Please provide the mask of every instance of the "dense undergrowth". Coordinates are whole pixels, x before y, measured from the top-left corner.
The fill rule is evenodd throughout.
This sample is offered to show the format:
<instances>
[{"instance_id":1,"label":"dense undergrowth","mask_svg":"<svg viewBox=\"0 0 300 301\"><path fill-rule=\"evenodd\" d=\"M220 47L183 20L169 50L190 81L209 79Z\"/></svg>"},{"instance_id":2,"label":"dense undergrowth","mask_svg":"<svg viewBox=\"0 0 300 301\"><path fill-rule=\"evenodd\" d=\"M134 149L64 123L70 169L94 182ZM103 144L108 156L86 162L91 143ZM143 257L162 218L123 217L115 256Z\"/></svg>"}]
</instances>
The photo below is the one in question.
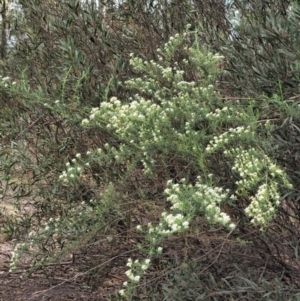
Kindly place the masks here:
<instances>
[{"instance_id":1,"label":"dense undergrowth","mask_svg":"<svg viewBox=\"0 0 300 301\"><path fill-rule=\"evenodd\" d=\"M9 239L16 238L10 269L11 274L24 263L30 263L26 276L39 269L47 271L47 265L61 260L72 254L88 252L100 241L118 254L122 252L126 255L122 261L125 281L110 299L125 298L129 300L298 300L300 295L298 246L299 228L299 126L300 114L298 94L279 77L268 83L272 93L264 94L260 89L264 82L262 73L256 78L236 77L236 69L230 71L230 66L249 63L234 56L236 41L228 40L233 50L225 44L220 46L199 43L203 31L187 28L173 36L149 57L127 53L127 76L116 84L113 77L104 73L100 94L94 94L95 84L86 98L85 86L95 76L91 69L81 70L80 64L64 68L60 77L61 85L50 93L24 72L20 78L2 77L0 82L1 96L0 118L2 202L11 197L19 215L3 214L1 232ZM290 23L282 22L282 26L293 26L300 12L295 3L290 9ZM86 273L96 280L103 271L91 267L102 263L91 261L91 266L86 268ZM222 83L222 76L231 83L233 96L226 95L228 83ZM292 64L294 69L298 61L296 52ZM245 91L238 90L245 80ZM289 66L289 54L283 62ZM248 24L245 17L240 26ZM264 50L257 46L259 55Z\"/></svg>"}]
</instances>

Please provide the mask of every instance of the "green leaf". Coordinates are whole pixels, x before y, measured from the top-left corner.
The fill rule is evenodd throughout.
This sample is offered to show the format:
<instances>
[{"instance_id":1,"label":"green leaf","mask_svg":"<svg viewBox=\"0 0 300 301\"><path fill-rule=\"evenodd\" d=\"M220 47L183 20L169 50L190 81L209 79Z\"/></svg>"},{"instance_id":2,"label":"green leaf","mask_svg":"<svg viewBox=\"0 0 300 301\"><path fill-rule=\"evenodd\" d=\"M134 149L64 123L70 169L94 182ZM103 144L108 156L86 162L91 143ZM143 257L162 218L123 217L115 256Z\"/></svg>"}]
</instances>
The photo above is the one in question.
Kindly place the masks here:
<instances>
[{"instance_id":1,"label":"green leaf","mask_svg":"<svg viewBox=\"0 0 300 301\"><path fill-rule=\"evenodd\" d=\"M283 54L293 59L296 58L296 55L289 51L285 49L281 49L283 48L277 50L277 52L281 54Z\"/></svg>"}]
</instances>

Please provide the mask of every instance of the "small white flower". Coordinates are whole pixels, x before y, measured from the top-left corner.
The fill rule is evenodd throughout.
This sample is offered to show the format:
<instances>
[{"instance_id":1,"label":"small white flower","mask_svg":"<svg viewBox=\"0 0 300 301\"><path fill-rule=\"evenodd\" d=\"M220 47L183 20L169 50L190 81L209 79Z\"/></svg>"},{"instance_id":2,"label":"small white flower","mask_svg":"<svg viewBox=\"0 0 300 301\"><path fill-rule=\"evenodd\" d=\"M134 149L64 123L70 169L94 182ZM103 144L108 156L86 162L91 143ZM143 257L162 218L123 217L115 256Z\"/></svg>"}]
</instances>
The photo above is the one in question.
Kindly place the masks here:
<instances>
[{"instance_id":1,"label":"small white flower","mask_svg":"<svg viewBox=\"0 0 300 301\"><path fill-rule=\"evenodd\" d=\"M122 290L119 290L119 294L122 296L126 295L125 294L125 290L124 289L120 289Z\"/></svg>"},{"instance_id":2,"label":"small white flower","mask_svg":"<svg viewBox=\"0 0 300 301\"><path fill-rule=\"evenodd\" d=\"M231 225L230 223L228 227L230 227L228 228L232 230L235 229L236 225L234 223L231 223Z\"/></svg>"},{"instance_id":3,"label":"small white flower","mask_svg":"<svg viewBox=\"0 0 300 301\"><path fill-rule=\"evenodd\" d=\"M149 264L151 260L150 259L146 259L145 262L145 264L149 265Z\"/></svg>"},{"instance_id":4,"label":"small white flower","mask_svg":"<svg viewBox=\"0 0 300 301\"><path fill-rule=\"evenodd\" d=\"M138 275L134 277L133 280L135 282L139 282L141 277Z\"/></svg>"},{"instance_id":5,"label":"small white flower","mask_svg":"<svg viewBox=\"0 0 300 301\"><path fill-rule=\"evenodd\" d=\"M184 221L186 222L182 222L184 223L182 224L184 228L188 228L189 224L189 222L188 221Z\"/></svg>"},{"instance_id":6,"label":"small white flower","mask_svg":"<svg viewBox=\"0 0 300 301\"><path fill-rule=\"evenodd\" d=\"M129 258L127 263L126 266L131 267L132 267L132 260L133 259ZM130 270L129 270L130 272L132 271ZM128 271L127 270L127 272L128 272ZM126 275L127 275L127 274L126 273Z\"/></svg>"},{"instance_id":7,"label":"small white flower","mask_svg":"<svg viewBox=\"0 0 300 301\"><path fill-rule=\"evenodd\" d=\"M157 249L157 253L160 254L162 253L163 249L162 247L158 247Z\"/></svg>"}]
</instances>

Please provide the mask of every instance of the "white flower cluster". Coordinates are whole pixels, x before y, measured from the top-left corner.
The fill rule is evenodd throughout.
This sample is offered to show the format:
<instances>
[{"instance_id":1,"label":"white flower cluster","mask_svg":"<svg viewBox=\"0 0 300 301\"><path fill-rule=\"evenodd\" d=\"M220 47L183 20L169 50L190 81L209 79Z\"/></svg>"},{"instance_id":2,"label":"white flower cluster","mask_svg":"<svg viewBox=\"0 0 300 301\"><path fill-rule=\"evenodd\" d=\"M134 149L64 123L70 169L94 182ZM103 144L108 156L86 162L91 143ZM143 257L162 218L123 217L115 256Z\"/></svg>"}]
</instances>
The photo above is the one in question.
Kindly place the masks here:
<instances>
[{"instance_id":1,"label":"white flower cluster","mask_svg":"<svg viewBox=\"0 0 300 301\"><path fill-rule=\"evenodd\" d=\"M262 180L267 181L266 183L259 186L254 197L251 197L251 204L244 210L249 217L252 217L253 224L264 227L271 221L275 214L276 209L279 205L279 200L278 185L276 181L280 180L287 188L291 189L292 185L288 182L286 174L276 165L272 162L270 158L260 151L256 149L252 148L245 150L241 148L235 148L223 152L228 156L234 158L234 163L232 170L238 173L242 180L237 181L238 188L237 192L242 195L243 195L256 188Z\"/></svg>"},{"instance_id":2,"label":"white flower cluster","mask_svg":"<svg viewBox=\"0 0 300 301\"><path fill-rule=\"evenodd\" d=\"M74 166L70 166L72 165L68 162L67 161L66 166L67 170L62 172L62 173L59 177L60 180L64 183L69 183L69 182L79 178L81 176L82 172L82 167L78 165L76 158L72 159L72 164L73 162ZM80 155L79 153L77 157L81 156Z\"/></svg>"},{"instance_id":3,"label":"white flower cluster","mask_svg":"<svg viewBox=\"0 0 300 301\"><path fill-rule=\"evenodd\" d=\"M170 82L174 79L177 81L181 80L184 72L181 70L177 70L178 63L174 63L175 67L170 67L169 62L174 54L176 49L183 41L186 34L185 32L183 35L176 34L174 37L170 37L169 41L164 45L163 49L157 49L159 61L165 66L159 64L152 60L148 62L141 59L142 58L134 57L133 53L129 54L131 55L130 64L138 71L142 71L155 78L159 75L163 78ZM144 83L145 77L143 79L139 78L133 81ZM155 81L152 81L153 86L152 89L159 84ZM146 88L143 92L148 92ZM130 81L126 82L130 84Z\"/></svg>"},{"instance_id":4,"label":"white flower cluster","mask_svg":"<svg viewBox=\"0 0 300 301\"><path fill-rule=\"evenodd\" d=\"M242 180L235 182L239 186L239 190L242 194L242 192L249 191L256 187L262 179L264 179L269 176L270 180L280 179L287 188L293 188L288 181L285 172L277 166L272 162L270 158L260 151L256 149L252 148L245 150L241 148L231 148L233 149L224 152L224 154L230 157L234 158L234 164L232 170L238 173Z\"/></svg>"},{"instance_id":5,"label":"white flower cluster","mask_svg":"<svg viewBox=\"0 0 300 301\"><path fill-rule=\"evenodd\" d=\"M155 232L158 236L168 236L174 233L179 232L186 230L189 226L189 222L186 217L184 217L181 213L175 214L168 214L164 211L162 214L162 219L158 226L154 227L149 227L149 233Z\"/></svg>"},{"instance_id":6,"label":"white flower cluster","mask_svg":"<svg viewBox=\"0 0 300 301\"><path fill-rule=\"evenodd\" d=\"M218 223L226 227L231 230L235 229L235 225L227 214L221 211L220 204L227 199L228 191L225 191L221 188L213 188L201 183L200 177L199 176L196 185L187 184L185 179L183 179L178 183L174 184L172 181L168 181L165 193L168 195L167 200L173 204L171 210L179 211L182 213L171 213L163 212L161 222L156 226L154 226L150 223L148 223L147 239L150 243L151 248L149 252L150 256L154 255L157 244L164 238L178 232L181 232L189 228L190 220L192 218L199 212L204 213L209 222L212 224ZM136 276L130 269L126 275L132 280L134 280ZM155 253L159 254L162 252L162 248L158 247ZM142 231L142 226L138 224L137 230ZM133 264L130 260L129 265ZM122 289L121 294L125 293Z\"/></svg>"},{"instance_id":7,"label":"white flower cluster","mask_svg":"<svg viewBox=\"0 0 300 301\"><path fill-rule=\"evenodd\" d=\"M188 33L184 33L182 36L178 34L177 33L174 37L170 37L169 40L164 46L163 52L165 56L167 56L168 59L171 59L173 56L176 49L182 42L184 38L187 34ZM158 54L160 51L158 48L157 50Z\"/></svg>"},{"instance_id":8,"label":"white flower cluster","mask_svg":"<svg viewBox=\"0 0 300 301\"><path fill-rule=\"evenodd\" d=\"M248 115L244 112L240 112L235 109L234 108L225 106L221 109L219 109L219 108L214 111L207 113L206 116L209 120L214 121L218 121L221 119L222 121L222 117L226 117L224 119L228 120L226 121L234 120L239 119L237 120L245 119L247 116Z\"/></svg>"},{"instance_id":9,"label":"white flower cluster","mask_svg":"<svg viewBox=\"0 0 300 301\"><path fill-rule=\"evenodd\" d=\"M240 192L244 191L248 191L252 189L260 182L262 177L262 173L269 159L262 153L253 148L249 149L250 150L245 150L241 148L234 148L223 153L228 156L234 158L234 165L232 166L232 170L238 173L242 180L235 182L239 187Z\"/></svg>"},{"instance_id":10,"label":"white flower cluster","mask_svg":"<svg viewBox=\"0 0 300 301\"><path fill-rule=\"evenodd\" d=\"M158 241L159 241L161 237L169 236L177 232L181 232L189 228L189 222L187 218L180 213L174 214L167 214L167 212L163 212L162 214L162 218L160 222L157 226L153 226L152 223L148 223L148 228L149 240L152 245L156 245ZM142 226L138 224L137 229L138 230L142 231Z\"/></svg>"},{"instance_id":11,"label":"white flower cluster","mask_svg":"<svg viewBox=\"0 0 300 301\"><path fill-rule=\"evenodd\" d=\"M139 87L139 91L146 94L153 95L159 90L160 85L158 81L154 78L152 78L148 76L144 76L143 78L137 78L129 80L125 82L128 87L140 86ZM149 72L155 73L161 73L164 68L164 67L157 63L152 60L149 64L151 64L151 68L149 68ZM153 70L156 69L157 71Z\"/></svg>"},{"instance_id":12,"label":"white flower cluster","mask_svg":"<svg viewBox=\"0 0 300 301\"><path fill-rule=\"evenodd\" d=\"M162 218L160 222L157 226L154 226L150 223L148 223L148 233L150 237L150 241L154 246L158 239L156 238L163 236L169 236L174 233L183 231L189 228L189 218L180 213L169 214L166 212L161 213ZM181 205L183 200L181 200L179 196L181 192L179 184L173 184L172 181L168 181L167 184L168 188L165 191L166 194L169 194L168 201L172 202L173 206L170 208L173 210L184 212L185 208ZM137 226L137 230L142 230L141 224ZM182 180L183 183L186 180L182 179Z\"/></svg>"},{"instance_id":13,"label":"white flower cluster","mask_svg":"<svg viewBox=\"0 0 300 301\"><path fill-rule=\"evenodd\" d=\"M231 230L235 228L236 225L232 222L230 216L224 212L222 212L220 207L221 203L226 202L229 198L234 200L235 198L234 196L228 197L229 190L225 190L219 187L211 187L205 184L201 184L201 179L199 176L195 186L195 190L193 198L195 205L198 204L200 210L205 213L205 216L211 224L219 224Z\"/></svg>"},{"instance_id":14,"label":"white flower cluster","mask_svg":"<svg viewBox=\"0 0 300 301\"><path fill-rule=\"evenodd\" d=\"M190 185L192 184L186 185L184 178L181 182L181 184L173 184L172 181L168 181L167 186L165 193L169 195L167 199L173 204L172 209L177 209L184 213L189 214L192 212L200 211L204 213L208 221L212 224L220 224L230 229L236 228L235 227L230 218L226 213L222 212L220 208L220 204L228 199L228 194L229 190L225 191L221 188L217 187L211 187L202 183L199 176L196 183L195 186ZM230 199L234 199L233 195Z\"/></svg>"},{"instance_id":15,"label":"white flower cluster","mask_svg":"<svg viewBox=\"0 0 300 301\"><path fill-rule=\"evenodd\" d=\"M201 133L194 128L196 123L205 113L205 109L199 106L199 95L201 95L201 88L194 86L191 90L192 96L181 91L178 91L177 96L174 96L171 101L167 98L160 99L160 105L151 100L147 100L139 95L135 95L133 100L131 98L129 103L121 103L116 97L112 97L109 102L102 102L100 108L94 108L91 112L90 118L82 121L82 125L87 125L93 122L98 123L98 117L100 121L106 124L107 129L112 130L123 142L119 150L113 155L118 163L127 156L130 157L131 152L135 152L135 146L138 145L139 149L142 150L144 158L142 160L146 172L151 172L152 167L155 162L153 159L153 149L157 149L159 145L166 148L166 142L175 143L180 143L182 145L190 145L192 140L196 141L201 139L200 137ZM161 97L159 90L153 96L157 99ZM181 123L179 128L174 128L174 123ZM181 88L187 86L181 82ZM208 90L212 90L211 86Z\"/></svg>"},{"instance_id":16,"label":"white flower cluster","mask_svg":"<svg viewBox=\"0 0 300 301\"><path fill-rule=\"evenodd\" d=\"M126 275L130 281L130 282L127 281L123 283L123 286L128 288L130 285L134 285L138 283L140 280L142 276L149 267L151 262L151 260L150 259L146 259L142 262L140 262L137 258L134 262L131 258L129 258L126 265L126 266L130 268L125 272L125 276ZM118 293L122 296L125 296L126 292L125 289L121 289Z\"/></svg>"},{"instance_id":17,"label":"white flower cluster","mask_svg":"<svg viewBox=\"0 0 300 301\"><path fill-rule=\"evenodd\" d=\"M251 202L249 206L245 210L247 215L252 218L251 222L255 225L263 228L268 225L268 224L274 217L276 212L276 208L280 205L280 196L278 192L277 182L271 182L268 184L264 184L259 187L257 192L255 196L251 198Z\"/></svg>"},{"instance_id":18,"label":"white flower cluster","mask_svg":"<svg viewBox=\"0 0 300 301\"><path fill-rule=\"evenodd\" d=\"M44 228L44 232L53 231L51 232L58 233L61 227L61 218L59 217L56 218L54 219L55 218L50 218L46 223L45 221Z\"/></svg>"},{"instance_id":19,"label":"white flower cluster","mask_svg":"<svg viewBox=\"0 0 300 301\"><path fill-rule=\"evenodd\" d=\"M180 184L174 184L171 179L167 183L167 187L164 192L168 195L167 200L171 202L174 205L170 208L172 209L176 209L182 212L183 209L184 211L184 197L182 200L180 197L181 190L180 188ZM182 180L183 184L185 182L183 178Z\"/></svg>"},{"instance_id":20,"label":"white flower cluster","mask_svg":"<svg viewBox=\"0 0 300 301\"><path fill-rule=\"evenodd\" d=\"M207 113L206 117L210 119L215 120L217 118L219 118L230 110L232 110L232 108L224 107L221 109L217 109L214 111Z\"/></svg>"},{"instance_id":21,"label":"white flower cluster","mask_svg":"<svg viewBox=\"0 0 300 301\"><path fill-rule=\"evenodd\" d=\"M10 266L9 273L14 272L16 269L20 259L21 255L22 252L27 249L27 244L23 243L20 243L15 245L12 252L11 251Z\"/></svg>"},{"instance_id":22,"label":"white flower cluster","mask_svg":"<svg viewBox=\"0 0 300 301\"><path fill-rule=\"evenodd\" d=\"M134 95L128 102L122 102L115 97L106 102L102 102L99 108L93 108L88 119L82 120L82 126L97 125L105 126L115 134L121 142L119 150L107 149L106 156L107 160L115 159L117 163L126 162L136 154L137 148L141 151L141 163L143 164L145 173L151 175L156 164L160 159L158 152L165 154L165 150L174 149L177 156L177 151L186 153L190 151L195 159L199 156L197 145L203 140L203 133L197 128L205 118L206 113L210 110L206 103L214 92L214 87L203 77L202 83L188 82L183 79L184 71L180 70L178 62L172 62L167 53L171 53L184 39L184 35L177 35L167 43L163 49L158 51L164 58L158 62L152 61L144 61L131 55L130 62L137 71L145 73L144 77L132 79L126 82L127 87L136 89L145 95L149 95L151 99L146 99L139 94ZM208 59L204 52L199 50L196 55L201 56L200 70L202 65L209 71L220 58L216 55L210 54ZM164 84L169 81L168 87Z\"/></svg>"},{"instance_id":23,"label":"white flower cluster","mask_svg":"<svg viewBox=\"0 0 300 301\"><path fill-rule=\"evenodd\" d=\"M83 119L81 123L84 127L85 126L89 125L90 121L92 121L99 113L100 115L100 111L98 107L94 108L92 108L91 113L89 117L89 119Z\"/></svg>"},{"instance_id":24,"label":"white flower cluster","mask_svg":"<svg viewBox=\"0 0 300 301\"><path fill-rule=\"evenodd\" d=\"M0 87L2 84L5 88L11 85L16 85L16 82L15 81L13 82L12 83L10 77L6 77L0 76Z\"/></svg>"},{"instance_id":25,"label":"white flower cluster","mask_svg":"<svg viewBox=\"0 0 300 301\"><path fill-rule=\"evenodd\" d=\"M117 162L120 162L128 156L130 157L131 152L135 150L135 146L138 145L143 154L142 162L146 171L151 170L151 166L154 164L153 153L153 149L160 145L165 146L167 140L176 141L177 136L180 140L186 135L199 134L192 130L199 106L194 103L187 104L187 100L184 105L184 98L177 99L178 101L171 102L166 100L162 100L161 105L156 104L149 100L146 100L142 97L136 95L136 99L129 103L121 104L119 100L114 97L110 99L110 102L105 102L101 103L100 110L92 110L89 122L82 122L88 125L94 118L97 123L97 116L107 122L107 128L113 130L123 142L118 150L112 149L108 152L115 158ZM189 107L186 111L187 115L191 110L189 121L185 125L185 134L180 133L172 124L173 120L178 118L176 112L181 111L183 107ZM178 104L179 100L182 105Z\"/></svg>"},{"instance_id":26,"label":"white flower cluster","mask_svg":"<svg viewBox=\"0 0 300 301\"><path fill-rule=\"evenodd\" d=\"M212 141L210 141L210 142L206 148L207 153L211 153L219 149L229 143L233 141L236 141L238 137L244 138L246 139L250 137L254 137L254 132L252 131L250 126L244 127L245 126L240 126L235 128L231 128L227 131L218 136L214 136Z\"/></svg>"}]
</instances>

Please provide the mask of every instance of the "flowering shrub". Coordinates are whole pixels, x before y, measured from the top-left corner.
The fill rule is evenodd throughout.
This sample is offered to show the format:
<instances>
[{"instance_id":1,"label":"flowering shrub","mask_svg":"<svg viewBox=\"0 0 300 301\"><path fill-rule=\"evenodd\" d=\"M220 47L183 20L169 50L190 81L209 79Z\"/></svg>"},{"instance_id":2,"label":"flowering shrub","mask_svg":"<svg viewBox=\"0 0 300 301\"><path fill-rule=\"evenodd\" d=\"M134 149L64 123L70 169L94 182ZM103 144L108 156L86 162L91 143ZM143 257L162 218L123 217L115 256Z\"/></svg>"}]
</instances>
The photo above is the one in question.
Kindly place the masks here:
<instances>
[{"instance_id":1,"label":"flowering shrub","mask_svg":"<svg viewBox=\"0 0 300 301\"><path fill-rule=\"evenodd\" d=\"M70 185L79 182L86 168L96 162L104 170L116 165L122 166L121 171L125 174L133 169L135 165L141 164L145 175L149 177L159 176L163 167L171 178L166 184L164 192L167 199L172 205L170 212L164 211L157 225L138 225L137 230L145 234L146 250L147 258L143 261L129 259L127 263L129 269L126 273L128 280L124 284L125 288L120 290L120 295L129 295L150 266L152 258L161 254L163 240L173 235L187 230L197 215L202 214L211 225L220 225L232 232L237 224L228 213L222 211L222 204L238 202L240 197L248 197L249 203L244 209L254 225L265 228L275 215L280 199L280 191L283 187L292 188L284 172L269 157L261 146L257 131L268 131L257 122L259 117L253 110L255 103L251 101L244 103L228 103L221 100L214 87L219 71L216 66L223 58L217 54L206 53L195 41L191 47L183 47L193 35L185 33L171 38L163 49L158 49L158 61L145 61L132 55L130 62L140 76L124 83L129 88L138 92L126 102L122 102L116 97L101 103L100 107L92 109L89 118L82 119L82 126L86 128L100 128L109 133L112 143L107 143L102 147L88 151L84 160L80 153L66 167L59 178L64 185ZM197 175L191 175L187 172L186 177L180 180L168 171L168 161L179 166L190 166ZM51 235L59 232L48 223L43 231L52 231ZM227 177L229 171L233 176L230 181L220 180ZM62 224L65 229L74 229L74 224L69 227ZM19 259L19 255L14 255L13 261ZM77 210L85 212L80 205ZM225 162L230 171L224 169ZM74 218L80 216L74 213Z\"/></svg>"},{"instance_id":2,"label":"flowering shrub","mask_svg":"<svg viewBox=\"0 0 300 301\"><path fill-rule=\"evenodd\" d=\"M256 130L258 117L251 113L251 109L255 104L249 100L248 107L237 104L224 104L219 100L212 84L216 79L216 65L223 57L204 52L196 43L191 48L184 47L187 57L180 62L176 62L172 65L171 59L188 34L186 33L181 36L177 34L165 45L164 50L158 49L159 62L147 62L133 56L130 62L138 72L145 72L144 76L127 81L125 85L140 92L123 104L114 96L107 102L102 102L99 108L92 109L89 119L84 119L81 123L85 126L103 126L119 139L120 143L119 149L105 145L106 151L98 152L102 158L103 164L107 164L107 155L112 156L116 162L126 162L138 154L144 166L145 173L151 175L159 161L165 159L170 153L174 157L187 157L186 161L198 164L199 172L208 174L203 166L210 155L221 150L226 157L232 159L232 171L236 173L240 180L236 182L237 188L235 193L243 196L259 186L260 182L265 180L268 175L274 180L278 180L287 187L292 188L283 172L263 151L251 145L259 145ZM187 65L193 66L193 70L197 70L198 82L185 80L186 71L179 69ZM220 189L213 198L216 201L206 202L202 207L219 204L227 198ZM173 203L173 208L183 209L187 201L176 202L178 195L173 194L167 198ZM195 187L205 192L214 190L209 185L197 182L191 194L197 194ZM179 184L175 184L171 191L180 193ZM278 205L278 197L275 201ZM192 189L189 184L184 190L188 187ZM169 187L166 192L170 191Z\"/></svg>"},{"instance_id":3,"label":"flowering shrub","mask_svg":"<svg viewBox=\"0 0 300 301\"><path fill-rule=\"evenodd\" d=\"M250 203L244 212L252 219L253 224L265 228L274 216L280 200L278 182L291 189L285 174L259 147L259 140L256 134L258 116L254 114L252 108L255 104L251 100L246 106L238 103L227 104L220 101L213 85L217 77L216 64L223 58L217 54L206 53L195 43L191 48L184 47L185 58L180 61L172 62L172 59L186 38L187 33L171 38L163 49L158 49L158 62L143 60L132 55L130 63L137 71L146 74L141 77L126 81L127 86L138 91L127 103L123 103L115 97L106 102L101 103L100 107L92 110L89 118L82 121L83 126L104 127L120 141L119 148L106 146L99 156L103 165L107 164L108 157L119 163L130 162L134 158L139 158L143 165L145 174L152 176L168 157L185 159L189 164L197 166L199 174L194 185L184 179L179 183L169 180L164 191L172 205L172 213L163 212L160 223L156 226L149 223L146 231L142 225L138 225L138 230L145 231L149 257L156 256L162 240L175 233L186 231L196 214L203 214L209 223L222 225L232 231L236 226L229 215L221 210L222 203L238 201L240 196L250 196ZM214 154L222 152L224 160L230 160L232 173L236 176L235 190L218 187L215 183L215 175L210 173L216 166L210 166L211 158ZM128 292L138 282L145 271L145 265L136 261L133 268L130 260L130 270L125 273L130 280L124 284ZM187 67L197 71L196 81L188 81ZM119 294L125 295L126 291L122 289Z\"/></svg>"}]
</instances>

